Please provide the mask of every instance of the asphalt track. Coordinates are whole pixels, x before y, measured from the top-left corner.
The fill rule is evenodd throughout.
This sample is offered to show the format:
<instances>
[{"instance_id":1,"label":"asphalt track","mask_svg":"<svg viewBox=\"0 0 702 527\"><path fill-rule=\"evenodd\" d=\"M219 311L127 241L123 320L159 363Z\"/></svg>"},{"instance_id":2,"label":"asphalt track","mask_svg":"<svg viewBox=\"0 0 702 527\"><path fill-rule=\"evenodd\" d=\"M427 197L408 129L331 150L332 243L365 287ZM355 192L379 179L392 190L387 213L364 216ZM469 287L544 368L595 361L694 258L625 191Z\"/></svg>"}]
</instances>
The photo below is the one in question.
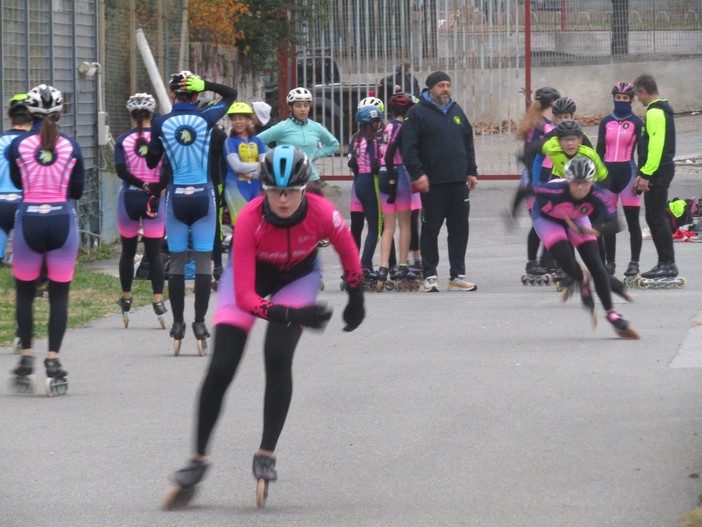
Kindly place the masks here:
<instances>
[{"instance_id":1,"label":"asphalt track","mask_svg":"<svg viewBox=\"0 0 702 527\"><path fill-rule=\"evenodd\" d=\"M671 527L698 502L702 469L702 282L700 275L702 244L675 243L678 265L689 286L681 290L636 291L633 305L616 299L616 308L642 333L640 342L617 339L598 304L599 324L594 330L577 300L563 304L553 288L521 286L529 221L524 214L511 226L502 219L515 182L482 182L472 196L471 233L467 261L469 278L480 284L477 293L446 292L448 266L445 243L441 241L440 294L388 293L367 295L368 318L356 332L344 334L340 318L347 295L338 289L339 265L331 248L322 250L327 288L319 296L336 310L325 333L308 332L302 339L295 358L295 391L291 410L278 447L280 481L272 484L267 508L257 511L250 459L260 440L263 387L262 346L264 323L257 323L214 435L211 452L213 465L190 508L168 513L158 510L173 471L184 464L191 449L195 398L207 360L196 356L192 332L187 333L182 357L172 357L170 338L158 326L150 307L135 311L127 331L117 313L67 333L61 356L70 381L68 396L49 399L40 390L33 396L17 395L0 385L0 524L4 526L298 526L554 526ZM702 195L699 171L679 171L670 194L684 197ZM618 270L623 272L629 257L625 231L618 239ZM348 200L348 189L343 182L328 192L344 211ZM1 349L0 370L8 374L18 360L10 349ZM642 268L656 263L652 241L644 241ZM186 320L192 316L192 298L187 297ZM39 340L35 348L42 353L47 343Z\"/></svg>"}]
</instances>

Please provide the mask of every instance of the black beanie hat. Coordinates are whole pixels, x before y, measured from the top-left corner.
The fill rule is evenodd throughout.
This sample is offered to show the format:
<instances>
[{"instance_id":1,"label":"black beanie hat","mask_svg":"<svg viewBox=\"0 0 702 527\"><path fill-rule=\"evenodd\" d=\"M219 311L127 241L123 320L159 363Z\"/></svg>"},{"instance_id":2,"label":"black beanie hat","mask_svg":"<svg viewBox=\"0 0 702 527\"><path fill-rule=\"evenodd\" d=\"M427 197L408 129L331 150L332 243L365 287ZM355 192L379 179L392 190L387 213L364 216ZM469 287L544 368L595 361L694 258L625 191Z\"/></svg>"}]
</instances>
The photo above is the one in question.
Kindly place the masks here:
<instances>
[{"instance_id":1,"label":"black beanie hat","mask_svg":"<svg viewBox=\"0 0 702 527\"><path fill-rule=\"evenodd\" d=\"M429 75L426 79L426 85L430 90L434 86L440 82L445 81L451 82L451 79L448 74L442 71L435 71Z\"/></svg>"}]
</instances>

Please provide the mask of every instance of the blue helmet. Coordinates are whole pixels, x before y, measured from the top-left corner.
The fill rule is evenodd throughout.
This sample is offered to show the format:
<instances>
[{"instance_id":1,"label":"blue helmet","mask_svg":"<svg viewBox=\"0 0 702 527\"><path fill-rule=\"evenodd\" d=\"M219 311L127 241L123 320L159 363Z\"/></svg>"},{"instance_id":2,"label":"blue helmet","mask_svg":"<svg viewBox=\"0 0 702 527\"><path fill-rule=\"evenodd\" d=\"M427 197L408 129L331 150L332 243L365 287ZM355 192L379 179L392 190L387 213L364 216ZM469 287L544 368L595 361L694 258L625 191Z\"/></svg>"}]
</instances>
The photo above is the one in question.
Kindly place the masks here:
<instances>
[{"instance_id":1,"label":"blue helmet","mask_svg":"<svg viewBox=\"0 0 702 527\"><path fill-rule=\"evenodd\" d=\"M373 105L367 105L359 109L356 113L355 120L360 124L369 124L383 120L383 112L380 111L379 108Z\"/></svg>"},{"instance_id":2,"label":"blue helmet","mask_svg":"<svg viewBox=\"0 0 702 527\"><path fill-rule=\"evenodd\" d=\"M311 172L311 165L306 155L301 150L294 146L284 144L275 147L266 153L261 164L260 180L263 185L279 187L302 186L306 185L309 179Z\"/></svg>"}]
</instances>

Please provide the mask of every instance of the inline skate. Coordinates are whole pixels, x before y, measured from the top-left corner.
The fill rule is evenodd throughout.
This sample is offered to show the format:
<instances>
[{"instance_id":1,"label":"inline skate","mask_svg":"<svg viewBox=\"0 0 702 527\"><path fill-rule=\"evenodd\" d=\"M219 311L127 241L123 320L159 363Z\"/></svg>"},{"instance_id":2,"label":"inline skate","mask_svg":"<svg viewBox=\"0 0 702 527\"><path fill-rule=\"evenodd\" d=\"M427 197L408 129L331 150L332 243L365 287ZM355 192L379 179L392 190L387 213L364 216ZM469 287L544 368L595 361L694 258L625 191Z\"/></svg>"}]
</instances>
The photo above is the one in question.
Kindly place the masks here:
<instances>
[{"instance_id":1,"label":"inline skate","mask_svg":"<svg viewBox=\"0 0 702 527\"><path fill-rule=\"evenodd\" d=\"M631 261L628 266L624 273L624 278L623 282L626 287L636 287L636 283L639 277L640 268L638 262Z\"/></svg>"},{"instance_id":2,"label":"inline skate","mask_svg":"<svg viewBox=\"0 0 702 527\"><path fill-rule=\"evenodd\" d=\"M625 284L618 278L612 274L610 277L611 291L615 294L626 300L628 302L633 302L632 296L627 292Z\"/></svg>"},{"instance_id":3,"label":"inline skate","mask_svg":"<svg viewBox=\"0 0 702 527\"><path fill-rule=\"evenodd\" d=\"M377 273L371 269L365 268L363 270L363 287L364 291L368 292L373 291L377 289Z\"/></svg>"},{"instance_id":4,"label":"inline skate","mask_svg":"<svg viewBox=\"0 0 702 527\"><path fill-rule=\"evenodd\" d=\"M201 357L207 355L207 338L211 336L207 329L204 321L197 322L197 321L192 323L192 327L197 343L198 353Z\"/></svg>"},{"instance_id":5,"label":"inline skate","mask_svg":"<svg viewBox=\"0 0 702 527\"><path fill-rule=\"evenodd\" d=\"M16 394L30 394L35 392L35 379L33 374L34 368L34 357L29 355L22 355L18 365L13 371L15 377L11 377L11 385Z\"/></svg>"},{"instance_id":6,"label":"inline skate","mask_svg":"<svg viewBox=\"0 0 702 527\"><path fill-rule=\"evenodd\" d=\"M120 297L117 301L117 303L120 307L122 311L122 315L125 330L129 325L129 315L132 302L132 298Z\"/></svg>"},{"instance_id":7,"label":"inline skate","mask_svg":"<svg viewBox=\"0 0 702 527\"><path fill-rule=\"evenodd\" d=\"M68 386L68 382L66 378L68 372L62 369L61 365L58 359L45 359L44 363L46 370L46 390L49 397L64 395L67 393Z\"/></svg>"},{"instance_id":8,"label":"inline skate","mask_svg":"<svg viewBox=\"0 0 702 527\"><path fill-rule=\"evenodd\" d=\"M158 319L161 329L166 329L166 320L165 315L168 311L163 301L156 302L152 302L152 306L155 314L157 315Z\"/></svg>"},{"instance_id":9,"label":"inline skate","mask_svg":"<svg viewBox=\"0 0 702 527\"><path fill-rule=\"evenodd\" d=\"M635 282L636 287L643 289L682 289L686 284L686 279L678 276L679 273L676 264L672 263L660 263L655 266L648 272L641 273L640 277Z\"/></svg>"},{"instance_id":10,"label":"inline skate","mask_svg":"<svg viewBox=\"0 0 702 527\"><path fill-rule=\"evenodd\" d=\"M630 323L614 311L612 311L607 313L606 318L612 325L618 335L623 338L632 339L639 339L640 337L637 331L631 327Z\"/></svg>"},{"instance_id":11,"label":"inline skate","mask_svg":"<svg viewBox=\"0 0 702 527\"><path fill-rule=\"evenodd\" d=\"M256 503L258 508L264 508L268 494L268 487L270 482L279 479L275 468L276 460L272 457L261 455L254 455L253 459L252 470L253 474L257 481L256 498Z\"/></svg>"},{"instance_id":12,"label":"inline skate","mask_svg":"<svg viewBox=\"0 0 702 527\"><path fill-rule=\"evenodd\" d=\"M414 273L408 265L400 265L396 273L391 278L394 285L394 289L400 292L414 292L418 291L422 285L422 280L419 275Z\"/></svg>"},{"instance_id":13,"label":"inline skate","mask_svg":"<svg viewBox=\"0 0 702 527\"><path fill-rule=\"evenodd\" d=\"M389 279L389 271L388 267L380 267L377 272L376 277L377 281L375 290L379 293L385 290L389 291L394 289L394 281Z\"/></svg>"},{"instance_id":14,"label":"inline skate","mask_svg":"<svg viewBox=\"0 0 702 527\"><path fill-rule=\"evenodd\" d=\"M208 466L202 461L191 459L187 466L175 472L173 480L175 484L166 494L162 507L163 510L170 510L184 507L188 505L194 496L196 491L196 486L203 478Z\"/></svg>"},{"instance_id":15,"label":"inline skate","mask_svg":"<svg viewBox=\"0 0 702 527\"><path fill-rule=\"evenodd\" d=\"M553 281L553 277L546 269L542 267L535 261L530 261L526 263L525 273L521 278L522 285L550 285Z\"/></svg>"},{"instance_id":16,"label":"inline skate","mask_svg":"<svg viewBox=\"0 0 702 527\"><path fill-rule=\"evenodd\" d=\"M184 337L185 336L186 326L184 322L174 322L170 331L170 335L174 340L174 355L177 356L180 354L181 344Z\"/></svg>"},{"instance_id":17,"label":"inline skate","mask_svg":"<svg viewBox=\"0 0 702 527\"><path fill-rule=\"evenodd\" d=\"M580 295L582 304L588 311L590 315L593 327L596 327L597 323L597 319L595 311L595 303L592 290L592 284L590 275L588 271L583 271L583 280L578 284L580 291Z\"/></svg>"}]
</instances>

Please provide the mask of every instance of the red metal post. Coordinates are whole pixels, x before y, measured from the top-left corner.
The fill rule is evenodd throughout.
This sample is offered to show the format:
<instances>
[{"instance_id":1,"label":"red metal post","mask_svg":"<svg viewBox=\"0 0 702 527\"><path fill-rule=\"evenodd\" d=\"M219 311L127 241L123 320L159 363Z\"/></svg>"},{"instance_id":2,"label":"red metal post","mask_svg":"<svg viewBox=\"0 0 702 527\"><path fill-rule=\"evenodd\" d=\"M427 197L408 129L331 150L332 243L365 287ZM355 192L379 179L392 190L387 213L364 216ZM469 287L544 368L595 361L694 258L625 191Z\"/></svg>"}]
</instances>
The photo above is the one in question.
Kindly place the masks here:
<instances>
[{"instance_id":1,"label":"red metal post","mask_svg":"<svg viewBox=\"0 0 702 527\"><path fill-rule=\"evenodd\" d=\"M524 24L524 40L525 44L524 48L525 58L525 87L524 91L526 108L528 108L531 102L531 0L524 0L524 15L525 19Z\"/></svg>"},{"instance_id":2,"label":"red metal post","mask_svg":"<svg viewBox=\"0 0 702 527\"><path fill-rule=\"evenodd\" d=\"M561 15L561 30L563 33L566 29L566 2L565 0L561 0L561 7L560 11Z\"/></svg>"}]
</instances>

